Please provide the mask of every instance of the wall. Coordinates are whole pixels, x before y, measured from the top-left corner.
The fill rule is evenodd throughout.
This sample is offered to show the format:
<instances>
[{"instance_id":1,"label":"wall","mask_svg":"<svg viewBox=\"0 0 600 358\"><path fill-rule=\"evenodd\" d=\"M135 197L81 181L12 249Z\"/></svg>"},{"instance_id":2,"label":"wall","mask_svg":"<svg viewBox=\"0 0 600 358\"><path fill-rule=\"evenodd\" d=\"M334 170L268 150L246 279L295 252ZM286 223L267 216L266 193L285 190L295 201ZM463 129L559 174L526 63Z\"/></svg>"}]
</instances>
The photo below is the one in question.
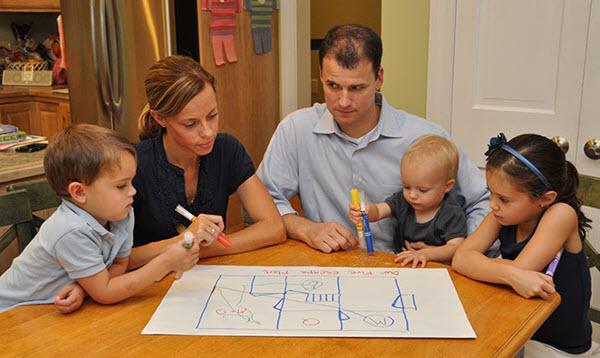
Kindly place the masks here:
<instances>
[{"instance_id":1,"label":"wall","mask_svg":"<svg viewBox=\"0 0 600 358\"><path fill-rule=\"evenodd\" d=\"M383 92L387 100L391 105L411 113L424 117L426 112L427 78L429 25L429 0L382 0L381 7L381 34L384 46L384 53L382 64L384 71L384 79Z\"/></svg>"},{"instance_id":2,"label":"wall","mask_svg":"<svg viewBox=\"0 0 600 358\"><path fill-rule=\"evenodd\" d=\"M378 33L381 33L381 0L311 0L311 6L310 10L311 20L310 29L311 35L311 39L322 39L330 28L336 25L348 23L353 23L362 24L368 26ZM311 64L312 102L324 102L322 86L319 77L319 73L318 50L311 50Z\"/></svg>"}]
</instances>

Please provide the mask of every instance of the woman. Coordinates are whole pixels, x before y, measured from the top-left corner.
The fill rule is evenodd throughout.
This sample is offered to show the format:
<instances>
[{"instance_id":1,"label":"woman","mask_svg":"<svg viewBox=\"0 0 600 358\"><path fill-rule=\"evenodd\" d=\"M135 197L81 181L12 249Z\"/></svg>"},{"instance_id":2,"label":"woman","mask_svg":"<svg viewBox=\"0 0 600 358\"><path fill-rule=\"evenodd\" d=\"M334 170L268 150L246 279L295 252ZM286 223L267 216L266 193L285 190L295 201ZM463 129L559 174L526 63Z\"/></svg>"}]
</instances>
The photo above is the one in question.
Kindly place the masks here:
<instances>
[{"instance_id":1,"label":"woman","mask_svg":"<svg viewBox=\"0 0 600 358\"><path fill-rule=\"evenodd\" d=\"M135 212L134 247L130 262L130 268L139 267L164 251L169 245L181 242L182 238L177 229L189 225L188 221L174 210L177 205L181 205L198 217L189 228L202 241L213 243L201 249L201 257L243 252L285 241L285 231L282 221L269 193L255 174L254 165L241 143L229 134L218 133L219 119L213 77L191 58L182 56L168 56L151 66L145 80L146 95L149 102L139 118L141 142L136 145L138 164L134 185L137 191L133 204ZM227 248L214 239L223 229L229 196L235 192L254 224L227 236L232 245Z\"/></svg>"}]
</instances>

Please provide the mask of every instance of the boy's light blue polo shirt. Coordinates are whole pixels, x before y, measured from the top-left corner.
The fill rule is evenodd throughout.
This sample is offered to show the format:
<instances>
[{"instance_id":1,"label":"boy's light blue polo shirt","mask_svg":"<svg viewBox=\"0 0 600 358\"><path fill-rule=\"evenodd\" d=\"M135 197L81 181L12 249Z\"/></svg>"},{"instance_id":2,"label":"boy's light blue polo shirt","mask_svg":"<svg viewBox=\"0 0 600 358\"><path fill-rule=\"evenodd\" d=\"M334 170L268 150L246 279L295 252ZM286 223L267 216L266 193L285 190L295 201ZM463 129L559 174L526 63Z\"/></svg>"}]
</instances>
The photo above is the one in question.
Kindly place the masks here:
<instances>
[{"instance_id":1,"label":"boy's light blue polo shirt","mask_svg":"<svg viewBox=\"0 0 600 358\"><path fill-rule=\"evenodd\" d=\"M68 200L64 200L55 212L44 222L36 236L25 249L13 262L10 268L0 276L0 312L20 305L52 303L61 288L77 279L92 276L111 266L115 259L129 256L133 242L134 213L132 208L124 220L110 223L110 231L103 227L91 215Z\"/></svg>"}]
</instances>

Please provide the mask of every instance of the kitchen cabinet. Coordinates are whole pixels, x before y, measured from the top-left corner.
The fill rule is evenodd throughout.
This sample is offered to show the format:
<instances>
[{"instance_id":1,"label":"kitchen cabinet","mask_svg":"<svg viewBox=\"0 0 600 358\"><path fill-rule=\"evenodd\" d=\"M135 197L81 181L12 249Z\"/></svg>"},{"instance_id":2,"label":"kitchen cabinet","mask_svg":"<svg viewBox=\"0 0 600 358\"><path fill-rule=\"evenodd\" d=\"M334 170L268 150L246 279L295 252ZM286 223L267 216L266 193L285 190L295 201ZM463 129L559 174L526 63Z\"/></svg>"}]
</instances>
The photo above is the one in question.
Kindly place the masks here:
<instances>
[{"instance_id":1,"label":"kitchen cabinet","mask_svg":"<svg viewBox=\"0 0 600 358\"><path fill-rule=\"evenodd\" d=\"M0 0L0 12L60 12L60 0L26 0L28 1L20 0Z\"/></svg>"},{"instance_id":2,"label":"kitchen cabinet","mask_svg":"<svg viewBox=\"0 0 600 358\"><path fill-rule=\"evenodd\" d=\"M31 131L31 119L33 116L33 107L28 103L10 103L6 104L0 104L0 122L7 124L11 124L16 126L20 129L28 133L32 132Z\"/></svg>"},{"instance_id":3,"label":"kitchen cabinet","mask_svg":"<svg viewBox=\"0 0 600 358\"><path fill-rule=\"evenodd\" d=\"M71 118L69 101L68 96L61 94L53 94L50 90L22 89L19 93L4 94L0 91L0 122L15 125L29 134L44 136L50 138L67 126L71 124Z\"/></svg>"}]
</instances>

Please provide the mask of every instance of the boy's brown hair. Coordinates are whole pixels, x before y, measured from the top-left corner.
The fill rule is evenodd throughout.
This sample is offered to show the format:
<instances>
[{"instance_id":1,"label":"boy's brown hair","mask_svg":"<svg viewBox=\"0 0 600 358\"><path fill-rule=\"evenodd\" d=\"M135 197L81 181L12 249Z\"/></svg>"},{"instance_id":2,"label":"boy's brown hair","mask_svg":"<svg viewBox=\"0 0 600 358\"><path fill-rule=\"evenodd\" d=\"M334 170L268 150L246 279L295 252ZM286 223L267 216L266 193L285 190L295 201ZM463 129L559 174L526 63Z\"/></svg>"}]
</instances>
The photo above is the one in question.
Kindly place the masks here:
<instances>
[{"instance_id":1,"label":"boy's brown hair","mask_svg":"<svg viewBox=\"0 0 600 358\"><path fill-rule=\"evenodd\" d=\"M68 187L71 182L80 182L87 185L91 184L103 171L119 165L119 157L124 152L130 153L136 159L136 150L130 141L109 129L89 124L77 124L68 127L54 137L46 150L44 161L44 168L46 176L50 185L57 194L63 197L69 197Z\"/></svg>"},{"instance_id":2,"label":"boy's brown hair","mask_svg":"<svg viewBox=\"0 0 600 358\"><path fill-rule=\"evenodd\" d=\"M428 161L432 161L439 167L443 168L447 174L447 180L456 179L459 163L459 155L456 146L447 138L437 135L426 135L419 137L413 141L403 156L402 161L413 159Z\"/></svg>"}]
</instances>

